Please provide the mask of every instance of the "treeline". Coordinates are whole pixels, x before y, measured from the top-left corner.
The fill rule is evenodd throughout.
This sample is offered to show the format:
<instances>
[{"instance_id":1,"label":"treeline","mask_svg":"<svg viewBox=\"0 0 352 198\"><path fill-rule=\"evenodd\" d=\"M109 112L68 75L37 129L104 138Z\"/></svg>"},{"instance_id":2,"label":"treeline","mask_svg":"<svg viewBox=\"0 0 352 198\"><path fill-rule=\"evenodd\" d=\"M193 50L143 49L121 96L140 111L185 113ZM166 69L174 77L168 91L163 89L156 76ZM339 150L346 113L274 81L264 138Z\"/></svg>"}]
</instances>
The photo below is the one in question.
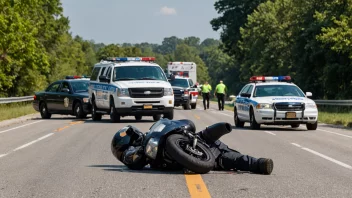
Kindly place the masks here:
<instances>
[{"instance_id":1,"label":"treeline","mask_svg":"<svg viewBox=\"0 0 352 198\"><path fill-rule=\"evenodd\" d=\"M179 38L172 36L164 39L161 45L148 43L132 44L128 43L118 44L110 44L96 43L92 40L85 40L79 36L73 37L70 32L69 19L63 15L63 9L59 0L49 1L40 0L22 1L0 1L0 7L2 10L0 17L0 97L6 97L30 95L36 91L43 90L49 83L63 78L68 75L90 75L93 65L104 58L114 56L152 56L156 57L156 62L165 69L168 61L192 61L196 63L198 67L198 80L201 84L205 81L214 82L227 77L226 72L222 72L227 70L226 65L230 58L218 49L220 41L208 38L202 41L196 37ZM225 70L219 69L221 66Z\"/></svg>"},{"instance_id":2,"label":"treeline","mask_svg":"<svg viewBox=\"0 0 352 198\"><path fill-rule=\"evenodd\" d=\"M312 91L314 98L327 99L352 99L352 74L351 70L352 50L352 2L347 0L340 0L336 1L326 0L253 0L249 1L245 0L230 1L226 0L220 0L215 3L215 8L221 15L210 22L214 30L221 30L222 49L235 60L234 67L240 71L240 80L245 81L252 75L291 75L299 86L305 91Z\"/></svg>"}]
</instances>

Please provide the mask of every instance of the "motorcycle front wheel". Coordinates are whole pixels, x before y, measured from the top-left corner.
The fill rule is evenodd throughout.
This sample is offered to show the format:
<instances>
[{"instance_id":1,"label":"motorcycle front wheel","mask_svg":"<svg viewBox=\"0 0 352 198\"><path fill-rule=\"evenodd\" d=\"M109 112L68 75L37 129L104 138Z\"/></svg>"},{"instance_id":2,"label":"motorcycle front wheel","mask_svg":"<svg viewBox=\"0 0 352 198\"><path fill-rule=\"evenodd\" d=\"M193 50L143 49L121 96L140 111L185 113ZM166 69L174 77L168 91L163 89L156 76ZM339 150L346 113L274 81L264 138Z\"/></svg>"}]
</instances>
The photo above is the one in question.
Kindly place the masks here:
<instances>
[{"instance_id":1,"label":"motorcycle front wheel","mask_svg":"<svg viewBox=\"0 0 352 198\"><path fill-rule=\"evenodd\" d=\"M165 148L167 153L175 160L180 164L194 173L203 174L207 173L213 169L215 165L215 157L209 149L205 146L198 142L194 150L192 146L192 141L187 137L183 135L178 134L174 134L169 136L166 140L166 146Z\"/></svg>"}]
</instances>

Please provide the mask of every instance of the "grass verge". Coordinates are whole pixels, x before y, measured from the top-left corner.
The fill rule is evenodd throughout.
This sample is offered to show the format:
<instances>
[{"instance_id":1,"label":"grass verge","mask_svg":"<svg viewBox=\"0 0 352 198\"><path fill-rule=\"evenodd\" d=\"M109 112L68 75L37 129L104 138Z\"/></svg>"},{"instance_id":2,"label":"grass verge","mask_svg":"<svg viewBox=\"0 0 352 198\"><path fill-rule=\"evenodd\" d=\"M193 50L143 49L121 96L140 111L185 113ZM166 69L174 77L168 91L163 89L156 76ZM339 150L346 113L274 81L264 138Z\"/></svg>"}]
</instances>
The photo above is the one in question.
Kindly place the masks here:
<instances>
[{"instance_id":1,"label":"grass verge","mask_svg":"<svg viewBox=\"0 0 352 198\"><path fill-rule=\"evenodd\" d=\"M352 128L352 111L350 108L342 107L318 107L319 113L318 120L323 123L330 124L338 125L342 125L346 127ZM226 110L233 111L233 106L229 105L225 105L225 107L224 107ZM216 101L211 101L214 102Z\"/></svg>"},{"instance_id":2,"label":"grass verge","mask_svg":"<svg viewBox=\"0 0 352 198\"><path fill-rule=\"evenodd\" d=\"M0 121L6 120L23 116L39 112L35 111L32 105L32 102L17 102L19 103L1 104L0 105Z\"/></svg>"}]
</instances>

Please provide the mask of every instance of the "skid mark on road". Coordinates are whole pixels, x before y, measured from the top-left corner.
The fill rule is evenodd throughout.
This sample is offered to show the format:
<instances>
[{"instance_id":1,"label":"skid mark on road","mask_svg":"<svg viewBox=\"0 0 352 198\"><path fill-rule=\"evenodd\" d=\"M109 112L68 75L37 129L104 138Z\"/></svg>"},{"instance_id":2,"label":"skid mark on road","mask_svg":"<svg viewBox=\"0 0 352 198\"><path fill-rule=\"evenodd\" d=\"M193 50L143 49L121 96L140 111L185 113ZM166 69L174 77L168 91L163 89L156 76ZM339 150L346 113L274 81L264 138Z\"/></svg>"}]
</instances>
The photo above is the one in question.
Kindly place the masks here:
<instances>
[{"instance_id":1,"label":"skid mark on road","mask_svg":"<svg viewBox=\"0 0 352 198\"><path fill-rule=\"evenodd\" d=\"M3 133L13 130L24 127L30 125L38 123L43 121L44 120L39 120L41 121L38 121L30 123L16 127L2 131L0 131L0 134Z\"/></svg>"},{"instance_id":2,"label":"skid mark on road","mask_svg":"<svg viewBox=\"0 0 352 198\"><path fill-rule=\"evenodd\" d=\"M211 197L209 192L200 174L185 174L185 177L188 189L191 196L191 198L209 198Z\"/></svg>"},{"instance_id":3,"label":"skid mark on road","mask_svg":"<svg viewBox=\"0 0 352 198\"><path fill-rule=\"evenodd\" d=\"M300 145L295 143L291 143L291 144L304 150L321 157L325 159L335 163L341 166L349 169L352 170L352 166L351 166L340 161L334 159L318 152L310 149L308 148L303 147Z\"/></svg>"},{"instance_id":4,"label":"skid mark on road","mask_svg":"<svg viewBox=\"0 0 352 198\"><path fill-rule=\"evenodd\" d=\"M276 135L276 134L269 131L264 131L264 132L272 135Z\"/></svg>"}]
</instances>

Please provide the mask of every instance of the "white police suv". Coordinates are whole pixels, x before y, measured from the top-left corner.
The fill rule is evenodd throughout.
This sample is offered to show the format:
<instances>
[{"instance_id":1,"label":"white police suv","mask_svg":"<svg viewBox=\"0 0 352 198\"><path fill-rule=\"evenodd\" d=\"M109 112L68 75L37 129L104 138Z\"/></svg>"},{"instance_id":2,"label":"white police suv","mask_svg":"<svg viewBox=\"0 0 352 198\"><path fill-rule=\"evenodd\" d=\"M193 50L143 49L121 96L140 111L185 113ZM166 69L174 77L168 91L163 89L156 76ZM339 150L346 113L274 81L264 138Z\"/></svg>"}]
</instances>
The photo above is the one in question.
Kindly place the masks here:
<instances>
[{"instance_id":1,"label":"white police suv","mask_svg":"<svg viewBox=\"0 0 352 198\"><path fill-rule=\"evenodd\" d=\"M156 57L112 57L102 61L99 63L95 64L90 78L89 95L90 101L92 105L92 120L101 120L103 114L110 114L111 121L115 122L119 122L121 117L128 116L135 116L135 120L141 120L143 116L152 116L155 121L160 119L162 114L169 119L173 119L174 111L174 99L172 86L168 81L167 76L159 65L154 62Z\"/></svg>"},{"instance_id":2,"label":"white police suv","mask_svg":"<svg viewBox=\"0 0 352 198\"><path fill-rule=\"evenodd\" d=\"M302 124L306 124L307 130L317 130L318 110L314 101L307 97L313 96L311 92L304 93L299 87L291 82L291 76L254 76L250 78L250 83L244 86L236 98L234 105L234 119L236 127L243 127L245 122L249 122L252 129L259 129L261 124L270 125L290 125L294 128L298 127Z\"/></svg>"}]
</instances>

